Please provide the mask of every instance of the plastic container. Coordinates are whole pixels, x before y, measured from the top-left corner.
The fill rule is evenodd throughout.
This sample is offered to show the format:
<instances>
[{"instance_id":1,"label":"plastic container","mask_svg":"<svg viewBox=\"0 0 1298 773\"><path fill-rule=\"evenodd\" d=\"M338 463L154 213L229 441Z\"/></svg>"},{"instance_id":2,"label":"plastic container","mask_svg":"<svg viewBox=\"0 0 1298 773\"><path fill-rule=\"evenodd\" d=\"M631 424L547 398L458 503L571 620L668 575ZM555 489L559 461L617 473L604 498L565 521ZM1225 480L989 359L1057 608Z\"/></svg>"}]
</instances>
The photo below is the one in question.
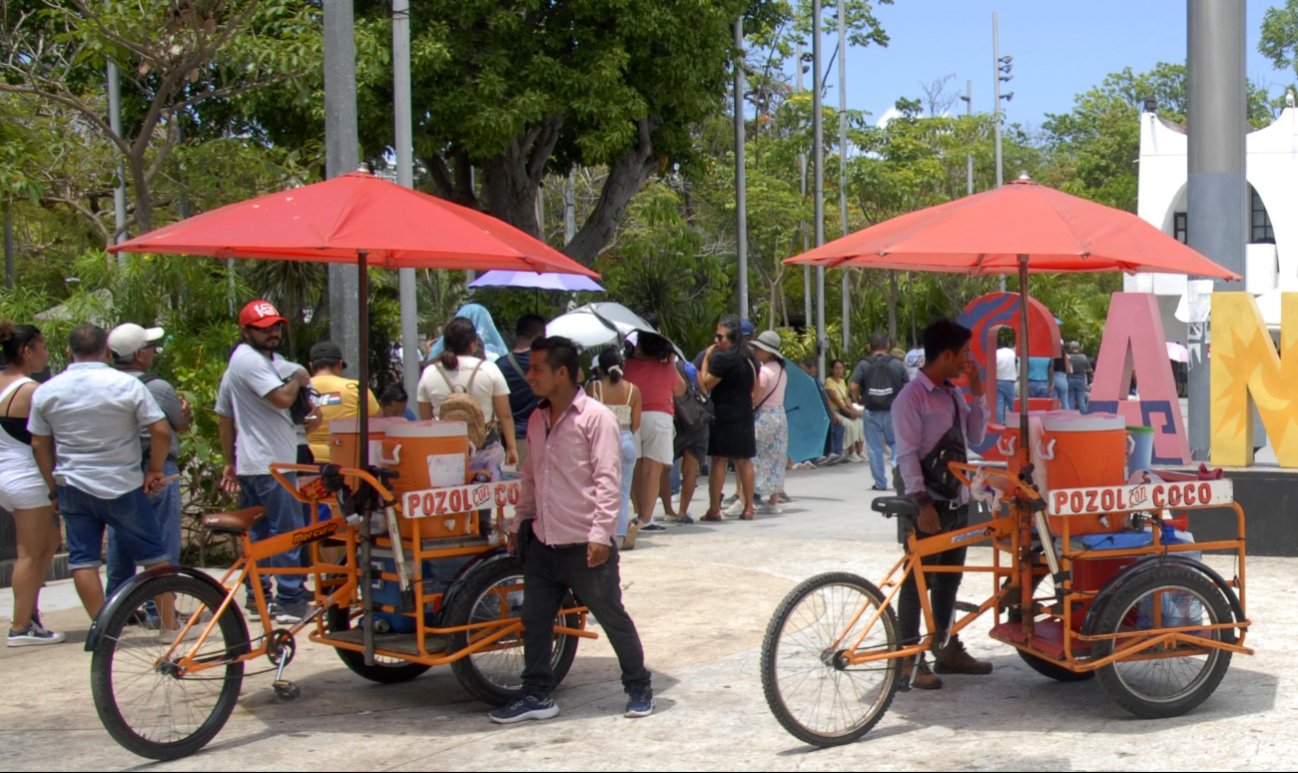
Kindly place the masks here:
<instances>
[{"instance_id":1,"label":"plastic container","mask_svg":"<svg viewBox=\"0 0 1298 773\"><path fill-rule=\"evenodd\" d=\"M1074 590L1095 593L1101 590L1113 579L1142 558L1134 556L1118 558L1079 558L1072 561L1072 579ZM1091 534L1071 539L1073 552L1090 552L1147 547L1153 543L1153 534L1147 529L1142 531ZM1187 593L1165 593L1165 607L1163 627L1196 624L1203 612ZM1129 624L1145 629L1153 627L1153 600L1150 596L1141 600ZM1160 526L1164 531L1163 544L1184 544L1194 542L1193 534L1168 526ZM1072 629L1080 632L1093 601L1090 597L1082 600L1072 615ZM1202 558L1202 552L1188 551L1175 554L1197 560ZM1056 538L1056 547L1062 549L1062 538Z\"/></svg>"},{"instance_id":2,"label":"plastic container","mask_svg":"<svg viewBox=\"0 0 1298 773\"><path fill-rule=\"evenodd\" d=\"M1129 439L1123 418L1112 414L1052 415L1043 418L1040 445L1034 449L1046 464L1049 485L1052 490L1117 486L1125 485L1125 472ZM1105 513L1069 516L1050 516L1050 529L1062 533L1067 517L1071 536L1111 532L1113 527L1101 519Z\"/></svg>"},{"instance_id":3,"label":"plastic container","mask_svg":"<svg viewBox=\"0 0 1298 773\"><path fill-rule=\"evenodd\" d=\"M434 488L460 486L469 481L469 446L466 423L458 421L421 421L389 426L382 444L381 464L399 471L399 476L391 482L400 503L402 494ZM409 520L401 519L403 538L432 539L475 534L477 529L476 520L468 512Z\"/></svg>"},{"instance_id":4,"label":"plastic container","mask_svg":"<svg viewBox=\"0 0 1298 773\"><path fill-rule=\"evenodd\" d=\"M359 430L359 419L355 418L331 420L329 427L330 433L327 443L330 454L330 459L316 461L323 462L328 461L345 467L358 468ZM408 423L402 418L393 418L371 417L368 425L369 449L369 459L372 464L377 463L382 453L382 443L386 436L387 429L394 425Z\"/></svg>"},{"instance_id":5,"label":"plastic container","mask_svg":"<svg viewBox=\"0 0 1298 773\"><path fill-rule=\"evenodd\" d=\"M376 576L372 582L373 599L376 606L388 606L400 610L401 598L399 582L377 576L380 572L395 576L397 572L392 552L386 549L372 548L371 567ZM469 555L437 559L424 559L422 569L422 582L425 595L445 594L462 568L477 556ZM417 627L415 616L394 612L375 611L376 627L398 633L413 633ZM424 612L426 625L435 625L436 616L442 610L440 600L426 606Z\"/></svg>"},{"instance_id":6,"label":"plastic container","mask_svg":"<svg viewBox=\"0 0 1298 773\"><path fill-rule=\"evenodd\" d=\"M1151 469L1155 440L1155 429L1151 427L1136 427L1128 426L1127 431L1130 439L1127 461L1128 475L1138 471Z\"/></svg>"},{"instance_id":7,"label":"plastic container","mask_svg":"<svg viewBox=\"0 0 1298 773\"><path fill-rule=\"evenodd\" d=\"M1034 469L1033 481L1042 494L1049 490L1049 468L1041 454L1041 436L1044 431L1044 420L1051 417L1082 416L1078 411L1043 411L1029 411L1029 432L1031 459ZM1022 468L1021 413L1008 413L1006 417L1006 425L997 449L1006 457L1009 472L1018 478Z\"/></svg>"}]
</instances>

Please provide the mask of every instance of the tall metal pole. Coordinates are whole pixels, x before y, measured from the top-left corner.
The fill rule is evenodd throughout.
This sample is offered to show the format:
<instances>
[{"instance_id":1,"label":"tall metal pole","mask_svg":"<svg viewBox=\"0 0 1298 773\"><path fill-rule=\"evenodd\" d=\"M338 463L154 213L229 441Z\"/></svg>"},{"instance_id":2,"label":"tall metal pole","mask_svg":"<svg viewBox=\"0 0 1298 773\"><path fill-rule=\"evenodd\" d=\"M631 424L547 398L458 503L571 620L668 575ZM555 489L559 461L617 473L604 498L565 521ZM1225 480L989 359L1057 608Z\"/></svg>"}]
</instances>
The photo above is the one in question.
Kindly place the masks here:
<instances>
[{"instance_id":1,"label":"tall metal pole","mask_svg":"<svg viewBox=\"0 0 1298 773\"><path fill-rule=\"evenodd\" d=\"M1189 246L1240 275L1245 275L1244 251L1247 237L1248 199L1245 173L1246 103L1245 5L1234 0L1187 0L1187 58L1188 134L1187 239ZM1190 352L1188 385L1189 399L1190 443L1193 460L1208 460L1211 440L1211 390L1208 354L1211 324L1205 316L1190 319L1188 337ZM1223 290L1228 286L1219 280L1214 286L1203 280L1196 288Z\"/></svg>"},{"instance_id":2,"label":"tall metal pole","mask_svg":"<svg viewBox=\"0 0 1298 773\"><path fill-rule=\"evenodd\" d=\"M570 171L567 178L564 194L565 212L564 218L565 236L565 246L575 238L576 229L575 196L575 171Z\"/></svg>"},{"instance_id":3,"label":"tall metal pole","mask_svg":"<svg viewBox=\"0 0 1298 773\"><path fill-rule=\"evenodd\" d=\"M967 166L967 195L973 195L974 191L974 165L972 153L968 153L966 158ZM966 98L967 106L967 116L972 119L973 115L973 102L972 79L967 79L967 94Z\"/></svg>"},{"instance_id":4,"label":"tall metal pole","mask_svg":"<svg viewBox=\"0 0 1298 773\"><path fill-rule=\"evenodd\" d=\"M1000 188L1003 183L1002 156L1001 111L1000 78L1000 65L998 26L998 14L993 12L993 73L994 95L994 133L996 177L996 187Z\"/></svg>"},{"instance_id":5,"label":"tall metal pole","mask_svg":"<svg viewBox=\"0 0 1298 773\"><path fill-rule=\"evenodd\" d=\"M804 265L804 326L812 323L813 313L812 268L808 265ZM800 193L804 198L807 191L807 171L808 161L806 152L802 152L799 156L799 171ZM796 76L796 84L797 92L801 93L804 87L803 76L803 49L800 39L796 46L797 67ZM803 239L803 252L809 251L810 246L805 221L801 227Z\"/></svg>"},{"instance_id":6,"label":"tall metal pole","mask_svg":"<svg viewBox=\"0 0 1298 773\"><path fill-rule=\"evenodd\" d=\"M356 99L354 21L352 0L323 0L325 102L326 177L330 179L356 170L359 165L359 148ZM360 292L357 266L330 264L328 269L329 289L330 338L340 345L349 363L346 375L351 378L357 378L360 352L357 318L357 304ZM290 310L290 316L297 317L300 310Z\"/></svg>"},{"instance_id":7,"label":"tall metal pole","mask_svg":"<svg viewBox=\"0 0 1298 773\"><path fill-rule=\"evenodd\" d=\"M847 49L845 0L838 0L837 17L839 51L838 56L839 80L838 88L839 102L839 156L840 168L839 183L841 228L842 236L848 235L849 231L847 195L847 107L846 84L847 71L846 58ZM841 273L843 357L848 357L850 348L851 308L850 279L850 268L841 268Z\"/></svg>"},{"instance_id":8,"label":"tall metal pole","mask_svg":"<svg viewBox=\"0 0 1298 773\"><path fill-rule=\"evenodd\" d=\"M745 130L743 100L745 80L743 53L744 43L742 17L738 17L734 24L734 43L736 50L734 65L734 121L735 129L737 240L738 305L741 319L748 318L750 310L748 292L746 190Z\"/></svg>"},{"instance_id":9,"label":"tall metal pole","mask_svg":"<svg viewBox=\"0 0 1298 773\"><path fill-rule=\"evenodd\" d=\"M393 28L394 116L395 121L394 134L398 184L413 189L413 158L411 91L410 14L408 0L392 0ZM402 349L403 383L408 395L416 394L421 365L416 282L415 269L403 268L398 271Z\"/></svg>"},{"instance_id":10,"label":"tall metal pole","mask_svg":"<svg viewBox=\"0 0 1298 773\"><path fill-rule=\"evenodd\" d=\"M823 113L821 56L822 42L822 0L813 0L813 155L815 167L814 182L814 235L816 247L824 245L824 201L823 178L824 155L823 150ZM818 358L818 371L821 381L825 376L825 295L825 270L823 266L816 266L816 347Z\"/></svg>"},{"instance_id":11,"label":"tall metal pole","mask_svg":"<svg viewBox=\"0 0 1298 773\"><path fill-rule=\"evenodd\" d=\"M115 63L110 60L107 66L107 86L109 105L109 121L112 132L120 139L123 135L121 116L121 100L119 72ZM114 190L115 242L121 243L127 240L126 225L127 216L126 183L125 178L126 174L125 159L120 159L118 165L118 184ZM124 264L126 260L126 253L120 253L119 262Z\"/></svg>"}]
</instances>

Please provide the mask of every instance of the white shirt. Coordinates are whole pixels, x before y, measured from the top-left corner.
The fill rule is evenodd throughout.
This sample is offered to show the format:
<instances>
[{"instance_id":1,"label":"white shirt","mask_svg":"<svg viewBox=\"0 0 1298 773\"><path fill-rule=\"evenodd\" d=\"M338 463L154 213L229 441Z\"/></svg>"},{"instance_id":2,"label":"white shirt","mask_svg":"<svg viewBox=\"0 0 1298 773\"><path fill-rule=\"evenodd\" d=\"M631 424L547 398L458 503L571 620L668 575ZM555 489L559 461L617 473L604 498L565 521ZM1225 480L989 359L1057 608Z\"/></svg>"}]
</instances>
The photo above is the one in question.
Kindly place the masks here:
<instances>
[{"instance_id":1,"label":"white shirt","mask_svg":"<svg viewBox=\"0 0 1298 773\"><path fill-rule=\"evenodd\" d=\"M481 407L486 422L491 423L495 416L493 398L497 396L509 396L510 389L504 375L496 364L466 355L459 355L458 360L458 369L446 371L444 379L436 361L425 369L418 384L417 402L432 405L434 418L453 389L447 383L447 378L456 386L463 388ZM481 361L482 365L474 378L474 370Z\"/></svg>"},{"instance_id":2,"label":"white shirt","mask_svg":"<svg viewBox=\"0 0 1298 773\"><path fill-rule=\"evenodd\" d=\"M64 372L37 388L33 394L28 426L32 435L53 436L57 459L55 474L57 483L71 486L99 499L117 499L143 486L141 429L167 418L141 379L117 371L104 363L72 363Z\"/></svg>"},{"instance_id":3,"label":"white shirt","mask_svg":"<svg viewBox=\"0 0 1298 773\"><path fill-rule=\"evenodd\" d=\"M998 380L1012 381L1017 380L1019 376L1018 357L1016 351L1009 347L1002 347L996 351L997 375Z\"/></svg>"},{"instance_id":4,"label":"white shirt","mask_svg":"<svg viewBox=\"0 0 1298 773\"><path fill-rule=\"evenodd\" d=\"M294 463L297 458L298 435L288 410L275 407L265 396L283 386L285 379L279 372L279 364L284 359L275 353L273 360L247 344L238 347L232 356L219 388L216 409L218 415L234 419L236 428L236 474L240 476L270 475L269 466L273 462ZM293 365L285 370L290 374L300 366Z\"/></svg>"}]
</instances>

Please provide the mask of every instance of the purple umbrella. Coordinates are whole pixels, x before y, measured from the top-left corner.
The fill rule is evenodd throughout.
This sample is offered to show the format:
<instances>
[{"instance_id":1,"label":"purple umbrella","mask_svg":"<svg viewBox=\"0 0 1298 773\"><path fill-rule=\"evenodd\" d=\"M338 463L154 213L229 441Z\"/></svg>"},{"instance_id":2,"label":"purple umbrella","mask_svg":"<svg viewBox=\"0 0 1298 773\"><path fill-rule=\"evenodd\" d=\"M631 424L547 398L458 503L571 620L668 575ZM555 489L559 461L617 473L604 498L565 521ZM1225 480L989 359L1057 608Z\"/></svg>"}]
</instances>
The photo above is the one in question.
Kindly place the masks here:
<instances>
[{"instance_id":1,"label":"purple umbrella","mask_svg":"<svg viewBox=\"0 0 1298 773\"><path fill-rule=\"evenodd\" d=\"M604 288L585 276L548 273L541 274L529 271L492 270L484 273L468 285L472 288L495 287L505 287L573 292L583 291L594 292L605 292Z\"/></svg>"}]
</instances>

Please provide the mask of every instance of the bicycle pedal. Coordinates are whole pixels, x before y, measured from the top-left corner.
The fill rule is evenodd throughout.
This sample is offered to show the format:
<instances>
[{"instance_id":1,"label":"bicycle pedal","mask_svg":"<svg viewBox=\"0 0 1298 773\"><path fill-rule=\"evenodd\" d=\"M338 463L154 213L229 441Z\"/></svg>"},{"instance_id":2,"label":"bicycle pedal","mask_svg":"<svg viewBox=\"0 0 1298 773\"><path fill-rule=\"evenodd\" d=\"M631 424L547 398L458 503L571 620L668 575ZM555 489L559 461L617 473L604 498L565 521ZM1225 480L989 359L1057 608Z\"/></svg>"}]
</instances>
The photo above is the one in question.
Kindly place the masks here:
<instances>
[{"instance_id":1,"label":"bicycle pedal","mask_svg":"<svg viewBox=\"0 0 1298 773\"><path fill-rule=\"evenodd\" d=\"M291 702L296 700L301 697L302 693L301 687L288 680L277 680L272 685L276 697L279 702Z\"/></svg>"}]
</instances>

